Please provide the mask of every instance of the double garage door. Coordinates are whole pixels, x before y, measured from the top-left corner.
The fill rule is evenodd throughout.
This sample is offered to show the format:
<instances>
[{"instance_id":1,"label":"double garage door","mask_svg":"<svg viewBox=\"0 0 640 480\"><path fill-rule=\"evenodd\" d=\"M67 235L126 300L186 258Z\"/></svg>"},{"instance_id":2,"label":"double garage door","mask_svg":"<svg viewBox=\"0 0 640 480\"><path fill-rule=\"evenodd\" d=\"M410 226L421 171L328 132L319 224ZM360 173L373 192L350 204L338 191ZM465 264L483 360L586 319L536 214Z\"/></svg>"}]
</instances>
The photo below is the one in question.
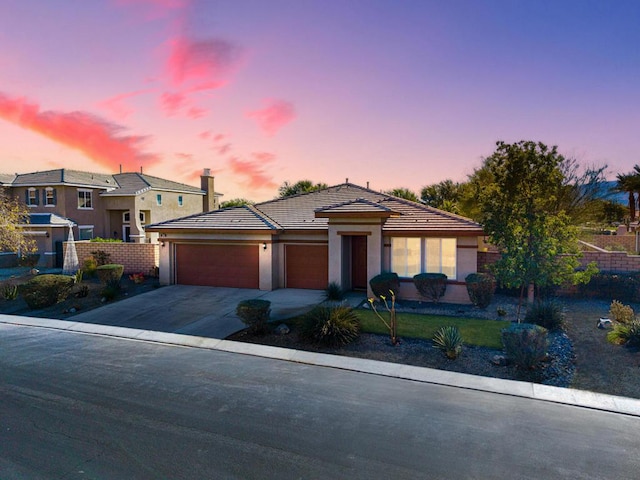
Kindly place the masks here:
<instances>
[{"instance_id":1,"label":"double garage door","mask_svg":"<svg viewBox=\"0 0 640 480\"><path fill-rule=\"evenodd\" d=\"M259 288L259 245L216 245L194 244L176 244L176 280L178 284L242 288ZM326 245L285 245L285 287L290 288L315 289L323 289L327 287L328 279L328 249Z\"/></svg>"}]
</instances>

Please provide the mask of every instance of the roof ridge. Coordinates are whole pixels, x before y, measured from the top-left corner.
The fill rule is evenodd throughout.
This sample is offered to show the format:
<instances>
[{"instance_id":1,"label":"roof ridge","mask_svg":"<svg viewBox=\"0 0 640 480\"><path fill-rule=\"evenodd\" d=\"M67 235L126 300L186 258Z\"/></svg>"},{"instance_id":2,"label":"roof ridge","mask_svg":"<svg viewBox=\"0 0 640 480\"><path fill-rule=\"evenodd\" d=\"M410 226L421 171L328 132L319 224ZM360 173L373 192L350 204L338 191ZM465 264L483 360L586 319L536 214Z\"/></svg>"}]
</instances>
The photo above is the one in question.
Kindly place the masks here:
<instances>
[{"instance_id":1,"label":"roof ridge","mask_svg":"<svg viewBox=\"0 0 640 480\"><path fill-rule=\"evenodd\" d=\"M276 229L283 229L283 227L270 217L270 216L263 212L254 205L247 204L249 205L243 205L242 207L247 209L253 213L258 218L265 223L272 227Z\"/></svg>"}]
</instances>

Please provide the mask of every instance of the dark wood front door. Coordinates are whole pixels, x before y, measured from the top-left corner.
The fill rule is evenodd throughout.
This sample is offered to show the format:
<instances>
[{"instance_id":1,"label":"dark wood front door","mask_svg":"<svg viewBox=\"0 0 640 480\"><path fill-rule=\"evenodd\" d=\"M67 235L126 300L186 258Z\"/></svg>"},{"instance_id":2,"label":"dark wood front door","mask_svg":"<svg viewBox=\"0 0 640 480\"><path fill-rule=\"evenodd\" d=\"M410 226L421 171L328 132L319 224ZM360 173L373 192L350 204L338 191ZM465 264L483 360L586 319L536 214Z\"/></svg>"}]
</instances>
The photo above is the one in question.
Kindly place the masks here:
<instances>
[{"instance_id":1,"label":"dark wood front door","mask_svg":"<svg viewBox=\"0 0 640 480\"><path fill-rule=\"evenodd\" d=\"M352 260L351 265L352 288L359 290L366 290L367 286L367 236L351 236L351 245L352 249L351 256Z\"/></svg>"}]
</instances>

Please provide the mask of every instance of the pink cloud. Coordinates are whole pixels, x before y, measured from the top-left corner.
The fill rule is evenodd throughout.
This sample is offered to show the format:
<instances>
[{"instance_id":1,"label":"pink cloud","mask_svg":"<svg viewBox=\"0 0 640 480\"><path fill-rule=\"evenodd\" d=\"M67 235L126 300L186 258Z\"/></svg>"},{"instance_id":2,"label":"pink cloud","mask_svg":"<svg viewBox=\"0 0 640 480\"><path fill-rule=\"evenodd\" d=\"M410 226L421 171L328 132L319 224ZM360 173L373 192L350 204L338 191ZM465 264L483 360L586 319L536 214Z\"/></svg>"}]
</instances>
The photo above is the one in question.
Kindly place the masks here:
<instances>
[{"instance_id":1,"label":"pink cloud","mask_svg":"<svg viewBox=\"0 0 640 480\"><path fill-rule=\"evenodd\" d=\"M175 156L182 160L189 161L191 161L195 155L187 153L178 152L174 154L176 155Z\"/></svg>"},{"instance_id":2,"label":"pink cloud","mask_svg":"<svg viewBox=\"0 0 640 480\"><path fill-rule=\"evenodd\" d=\"M276 158L274 156L266 161L258 159L252 160L243 160L237 157L229 157L228 164L231 172L246 179L246 185L250 188L261 189L270 188L274 188L277 186L273 179L273 177L265 173L264 168L265 163L270 163Z\"/></svg>"},{"instance_id":3,"label":"pink cloud","mask_svg":"<svg viewBox=\"0 0 640 480\"><path fill-rule=\"evenodd\" d=\"M228 135L222 134L216 134L213 139L215 143L216 142L219 142L223 140L228 137Z\"/></svg>"},{"instance_id":4,"label":"pink cloud","mask_svg":"<svg viewBox=\"0 0 640 480\"><path fill-rule=\"evenodd\" d=\"M185 94L181 93L174 93L164 92L159 99L160 103L160 107L166 116L173 116L177 115L182 108L186 106L187 102L187 98Z\"/></svg>"},{"instance_id":5,"label":"pink cloud","mask_svg":"<svg viewBox=\"0 0 640 480\"><path fill-rule=\"evenodd\" d=\"M158 155L144 153L143 147L148 137L138 136L124 136L120 135L125 128L88 113L79 111L71 112L42 111L37 103L31 102L23 97L16 97L12 98L0 92L0 118L16 125L44 136L58 143L81 152L102 166L114 170L120 165L125 169L131 171L136 171L143 165L151 165L159 161Z\"/></svg>"},{"instance_id":6,"label":"pink cloud","mask_svg":"<svg viewBox=\"0 0 640 480\"><path fill-rule=\"evenodd\" d=\"M292 103L287 101L271 99L264 102L264 108L254 111L248 113L247 116L255 120L260 128L269 136L275 135L281 128L295 119L296 115L294 107Z\"/></svg>"},{"instance_id":7,"label":"pink cloud","mask_svg":"<svg viewBox=\"0 0 640 480\"><path fill-rule=\"evenodd\" d=\"M222 145L213 147L215 148L212 149L217 152L218 155L223 156L229 153L231 149L232 145L231 143L227 143Z\"/></svg>"},{"instance_id":8,"label":"pink cloud","mask_svg":"<svg viewBox=\"0 0 640 480\"><path fill-rule=\"evenodd\" d=\"M203 40L193 40L182 36L172 39L169 43L170 53L166 63L166 68L170 83L175 88L182 87L189 83L195 83L206 86L217 82L237 63L240 53L240 48L228 41L216 38Z\"/></svg>"},{"instance_id":9,"label":"pink cloud","mask_svg":"<svg viewBox=\"0 0 640 480\"><path fill-rule=\"evenodd\" d=\"M210 130L206 130L208 131L204 131L198 134L198 137L204 140L205 140L211 137L212 133Z\"/></svg>"},{"instance_id":10,"label":"pink cloud","mask_svg":"<svg viewBox=\"0 0 640 480\"><path fill-rule=\"evenodd\" d=\"M125 104L124 101L130 98L150 92L150 88L141 90L119 94L102 101L98 103L98 107L102 108L110 113L119 120L123 120L125 119L134 112L133 108Z\"/></svg>"},{"instance_id":11,"label":"pink cloud","mask_svg":"<svg viewBox=\"0 0 640 480\"><path fill-rule=\"evenodd\" d=\"M181 10L190 5L191 1L189 0L115 0L115 4L119 6L130 6L144 8L144 15L147 20L151 20L165 16L176 10Z\"/></svg>"},{"instance_id":12,"label":"pink cloud","mask_svg":"<svg viewBox=\"0 0 640 480\"><path fill-rule=\"evenodd\" d=\"M187 117L192 119L196 119L200 118L204 116L208 113L208 110L206 109L196 107L192 107L187 110L186 115Z\"/></svg>"}]
</instances>

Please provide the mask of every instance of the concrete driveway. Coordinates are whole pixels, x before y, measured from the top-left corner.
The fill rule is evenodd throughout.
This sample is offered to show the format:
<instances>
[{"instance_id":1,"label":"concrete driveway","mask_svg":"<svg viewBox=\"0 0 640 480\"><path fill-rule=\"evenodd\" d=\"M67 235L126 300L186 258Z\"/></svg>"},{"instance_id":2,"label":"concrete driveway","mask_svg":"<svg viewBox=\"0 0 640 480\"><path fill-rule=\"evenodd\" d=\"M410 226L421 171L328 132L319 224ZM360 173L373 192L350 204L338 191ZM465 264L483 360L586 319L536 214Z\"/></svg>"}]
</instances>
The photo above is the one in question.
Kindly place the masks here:
<instances>
[{"instance_id":1,"label":"concrete driveway","mask_svg":"<svg viewBox=\"0 0 640 480\"><path fill-rule=\"evenodd\" d=\"M319 290L285 289L266 291L246 289L174 285L165 287L73 316L70 320L79 322L118 326L147 330L202 336L222 339L246 327L235 314L237 304L243 300L258 298L271 301L271 319L276 320L286 319L306 312L324 300L324 292Z\"/></svg>"}]
</instances>

